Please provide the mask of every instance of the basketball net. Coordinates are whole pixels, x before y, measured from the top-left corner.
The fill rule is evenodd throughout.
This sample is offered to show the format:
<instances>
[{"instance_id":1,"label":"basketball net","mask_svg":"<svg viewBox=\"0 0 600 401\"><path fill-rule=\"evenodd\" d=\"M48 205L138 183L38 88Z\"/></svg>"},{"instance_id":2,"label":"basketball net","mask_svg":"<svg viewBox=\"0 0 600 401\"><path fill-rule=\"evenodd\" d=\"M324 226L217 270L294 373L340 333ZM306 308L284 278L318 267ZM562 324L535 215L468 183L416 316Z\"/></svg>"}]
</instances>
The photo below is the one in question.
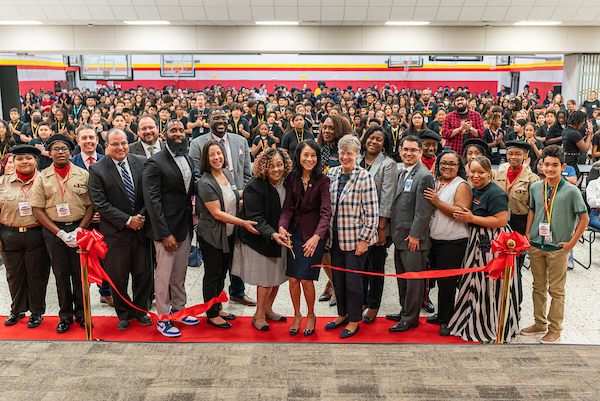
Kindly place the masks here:
<instances>
[{"instance_id":1,"label":"basketball net","mask_svg":"<svg viewBox=\"0 0 600 401\"><path fill-rule=\"evenodd\" d=\"M408 60L404 60L403 62L404 66L404 70L405 72L409 71L409 69Z\"/></svg>"},{"instance_id":2,"label":"basketball net","mask_svg":"<svg viewBox=\"0 0 600 401\"><path fill-rule=\"evenodd\" d=\"M179 77L181 70L176 70L178 69L174 70L174 81L178 83Z\"/></svg>"}]
</instances>

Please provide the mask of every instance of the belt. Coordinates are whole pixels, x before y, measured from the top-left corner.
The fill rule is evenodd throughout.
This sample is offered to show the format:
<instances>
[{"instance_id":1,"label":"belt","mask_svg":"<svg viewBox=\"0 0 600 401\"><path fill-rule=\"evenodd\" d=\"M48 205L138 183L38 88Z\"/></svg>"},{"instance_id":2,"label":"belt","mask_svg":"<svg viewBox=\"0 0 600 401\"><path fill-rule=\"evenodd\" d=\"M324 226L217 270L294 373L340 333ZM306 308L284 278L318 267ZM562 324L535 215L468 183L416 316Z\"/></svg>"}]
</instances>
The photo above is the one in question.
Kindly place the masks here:
<instances>
[{"instance_id":1,"label":"belt","mask_svg":"<svg viewBox=\"0 0 600 401\"><path fill-rule=\"evenodd\" d=\"M40 225L36 226L24 227L14 227L3 225L2 224L2 228L8 230L8 231L24 233L28 231L39 230L41 230L42 226Z\"/></svg>"},{"instance_id":2,"label":"belt","mask_svg":"<svg viewBox=\"0 0 600 401\"><path fill-rule=\"evenodd\" d=\"M82 220L83 219L78 219L80 220L69 222L53 222L58 226L64 226L66 227L74 225L79 225L79 224Z\"/></svg>"}]
</instances>

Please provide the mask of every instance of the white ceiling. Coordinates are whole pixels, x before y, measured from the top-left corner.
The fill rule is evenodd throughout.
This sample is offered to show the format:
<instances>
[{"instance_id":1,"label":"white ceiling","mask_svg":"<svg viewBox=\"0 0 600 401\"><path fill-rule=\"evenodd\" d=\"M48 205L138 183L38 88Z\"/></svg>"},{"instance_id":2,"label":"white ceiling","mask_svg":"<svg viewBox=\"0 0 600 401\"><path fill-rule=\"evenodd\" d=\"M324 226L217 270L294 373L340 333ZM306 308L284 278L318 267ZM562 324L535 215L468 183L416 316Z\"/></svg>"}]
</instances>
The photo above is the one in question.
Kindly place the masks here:
<instances>
[{"instance_id":1,"label":"white ceiling","mask_svg":"<svg viewBox=\"0 0 600 401\"><path fill-rule=\"evenodd\" d=\"M564 25L600 25L600 0L0 0L0 20L38 20L50 25L121 25L123 20L166 20L177 25L254 25L254 21L273 20L288 20L301 21L301 25L379 25L389 20L402 20L431 21L432 25L448 25L452 26L511 25L515 22L525 20L551 20L562 21Z\"/></svg>"}]
</instances>

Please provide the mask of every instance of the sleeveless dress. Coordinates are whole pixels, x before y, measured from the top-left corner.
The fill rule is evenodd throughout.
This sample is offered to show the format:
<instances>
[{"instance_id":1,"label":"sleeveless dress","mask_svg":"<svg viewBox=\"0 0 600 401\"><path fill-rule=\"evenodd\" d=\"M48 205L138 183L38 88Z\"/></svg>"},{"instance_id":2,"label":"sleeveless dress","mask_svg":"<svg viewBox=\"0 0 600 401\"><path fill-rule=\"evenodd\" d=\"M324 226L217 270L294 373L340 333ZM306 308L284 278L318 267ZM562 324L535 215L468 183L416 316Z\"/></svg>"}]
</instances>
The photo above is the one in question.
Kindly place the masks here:
<instances>
[{"instance_id":1,"label":"sleeveless dress","mask_svg":"<svg viewBox=\"0 0 600 401\"><path fill-rule=\"evenodd\" d=\"M458 336L464 340L481 342L496 340L499 320L499 308L502 296L503 280L495 280L486 277L487 273L478 272L465 275L459 277L459 291L453 315L448 326L452 335ZM498 254L493 254L489 248L480 249L480 244L493 239L502 231L512 232L509 227L499 228L488 228L471 224L467 249L463 263L464 268L483 266L490 262ZM491 183L480 190L473 188L473 213L477 215L490 216L507 209L507 194L495 184ZM504 341L508 342L518 331L519 310L518 293L518 274L513 274L510 285L510 296L508 302L508 315Z\"/></svg>"}]
</instances>

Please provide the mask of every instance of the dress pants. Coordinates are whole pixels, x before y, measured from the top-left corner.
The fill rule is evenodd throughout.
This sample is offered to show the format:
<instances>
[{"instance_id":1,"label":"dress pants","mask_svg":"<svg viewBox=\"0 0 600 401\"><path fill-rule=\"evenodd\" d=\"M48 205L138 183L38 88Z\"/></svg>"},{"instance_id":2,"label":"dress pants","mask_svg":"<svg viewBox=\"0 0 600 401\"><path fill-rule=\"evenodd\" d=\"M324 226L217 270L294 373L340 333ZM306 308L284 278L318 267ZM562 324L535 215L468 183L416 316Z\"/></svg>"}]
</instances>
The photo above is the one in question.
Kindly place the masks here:
<instances>
[{"instance_id":1,"label":"dress pants","mask_svg":"<svg viewBox=\"0 0 600 401\"><path fill-rule=\"evenodd\" d=\"M163 245L162 241L154 241L156 252L156 259L157 263L154 283L156 306L157 314L169 315L171 308L178 311L184 308L186 303L185 281L188 265L189 252L191 247L191 238L189 232L184 242L179 242L177 250L173 252L166 251Z\"/></svg>"},{"instance_id":2,"label":"dress pants","mask_svg":"<svg viewBox=\"0 0 600 401\"><path fill-rule=\"evenodd\" d=\"M432 270L456 269L461 268L463 259L467 248L468 238L456 240L436 240L432 239L432 245L429 256ZM458 276L442 278L435 279L438 285L438 310L439 322L448 324L454 311L455 302L455 298L458 282Z\"/></svg>"},{"instance_id":3,"label":"dress pants","mask_svg":"<svg viewBox=\"0 0 600 401\"><path fill-rule=\"evenodd\" d=\"M363 282L364 291L363 301L363 305L365 305L370 309L379 309L382 297L384 282L384 277L382 276L364 275ZM387 259L387 250L389 243L381 246L375 245L369 247L368 256L365 268L365 271L371 272L382 273L384 272L386 257Z\"/></svg>"},{"instance_id":4,"label":"dress pants","mask_svg":"<svg viewBox=\"0 0 600 401\"><path fill-rule=\"evenodd\" d=\"M419 319L419 315L423 300L425 285L425 279L404 279L398 278L398 283L400 302L402 307L401 316L401 321L406 322L406 324L411 326L418 325ZM401 274L407 272L418 272L426 270L427 260L429 254L429 250L411 252L407 250L395 250L394 256L396 273Z\"/></svg>"},{"instance_id":5,"label":"dress pants","mask_svg":"<svg viewBox=\"0 0 600 401\"><path fill-rule=\"evenodd\" d=\"M134 231L127 229L122 235L122 241L112 240L108 245L108 251L104 260L104 267L116 288L126 299L137 307L145 310L152 290L153 280L153 272L151 264L151 251L150 242L141 242ZM113 298L116 312L120 320L129 320L135 317L140 317L146 314L131 307L115 292ZM132 278L133 302L127 293L130 273Z\"/></svg>"},{"instance_id":6,"label":"dress pants","mask_svg":"<svg viewBox=\"0 0 600 401\"><path fill-rule=\"evenodd\" d=\"M1 227L0 233L3 249L2 253L6 270L7 279L12 301L11 313L18 314L29 311L33 314L45 314L45 300L50 270L50 260L42 234L42 226L31 228L24 232L15 231L11 228Z\"/></svg>"},{"instance_id":7,"label":"dress pants","mask_svg":"<svg viewBox=\"0 0 600 401\"><path fill-rule=\"evenodd\" d=\"M333 285L337 301L338 316L348 316L350 322L358 322L362 320L363 279L363 274L357 273L344 272L332 269ZM355 256L355 250L347 251L342 251L339 246L338 238L334 231L332 246L330 253L332 265L335 266L360 272L364 271L369 251L359 256Z\"/></svg>"},{"instance_id":8,"label":"dress pants","mask_svg":"<svg viewBox=\"0 0 600 401\"><path fill-rule=\"evenodd\" d=\"M204 267L205 271L203 281L203 291L204 301L207 302L216 297L223 291L226 275L231 266L234 246L234 234L228 237L230 252L225 254L222 249L216 248L207 242L202 237L198 237L204 260ZM213 305L206 313L208 318L214 318L218 316L222 305L219 303Z\"/></svg>"},{"instance_id":9,"label":"dress pants","mask_svg":"<svg viewBox=\"0 0 600 401\"><path fill-rule=\"evenodd\" d=\"M63 241L50 231L44 227L42 230L45 243L49 254L53 272L55 276L59 301L59 316L61 320L70 320L74 316L78 319L83 319L84 314L83 307L83 296L81 278L81 270L80 257L76 250L79 248L72 248L66 245ZM66 232L72 232L78 227L79 221L68 224L54 222L58 227Z\"/></svg>"},{"instance_id":10,"label":"dress pants","mask_svg":"<svg viewBox=\"0 0 600 401\"><path fill-rule=\"evenodd\" d=\"M509 223L510 227L515 231L525 236L527 220L527 215L511 215ZM518 279L518 301L520 306L523 299L522 278L522 268L524 264L525 257L525 253L521 253L516 259L516 267Z\"/></svg>"},{"instance_id":11,"label":"dress pants","mask_svg":"<svg viewBox=\"0 0 600 401\"><path fill-rule=\"evenodd\" d=\"M561 334L564 315L565 286L567 275L567 264L568 254L562 249L551 251L542 250L532 246L529 250L531 271L533 276L533 296L534 316L535 322L538 327L544 328L549 324L548 329L556 333ZM547 313L547 298L548 294L552 297L550 307Z\"/></svg>"}]
</instances>

